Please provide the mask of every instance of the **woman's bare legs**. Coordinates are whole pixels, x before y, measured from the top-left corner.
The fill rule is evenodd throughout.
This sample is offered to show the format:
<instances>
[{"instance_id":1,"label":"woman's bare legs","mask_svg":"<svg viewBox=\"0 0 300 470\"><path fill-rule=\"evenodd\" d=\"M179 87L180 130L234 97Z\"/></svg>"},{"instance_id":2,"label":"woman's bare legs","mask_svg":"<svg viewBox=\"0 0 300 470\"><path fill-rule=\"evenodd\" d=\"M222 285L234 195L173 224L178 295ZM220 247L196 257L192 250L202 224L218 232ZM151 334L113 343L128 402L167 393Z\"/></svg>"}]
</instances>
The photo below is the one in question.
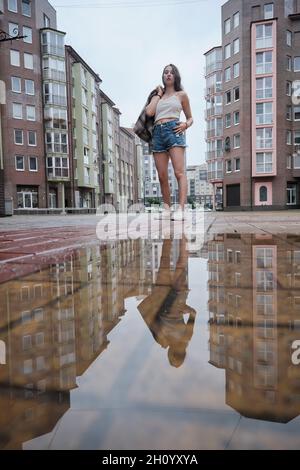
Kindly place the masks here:
<instances>
[{"instance_id":1,"label":"woman's bare legs","mask_svg":"<svg viewBox=\"0 0 300 470\"><path fill-rule=\"evenodd\" d=\"M184 210L187 198L187 179L185 171L185 167L184 148L182 147L174 147L169 149L169 152L174 170L175 176L177 180L179 189L179 204L182 210Z\"/></svg>"},{"instance_id":2,"label":"woman's bare legs","mask_svg":"<svg viewBox=\"0 0 300 470\"><path fill-rule=\"evenodd\" d=\"M168 166L170 155L166 152L159 153L155 153L153 154L157 171L158 173L161 189L164 205L164 209L169 209L171 205L170 189L169 185L168 176Z\"/></svg>"}]
</instances>

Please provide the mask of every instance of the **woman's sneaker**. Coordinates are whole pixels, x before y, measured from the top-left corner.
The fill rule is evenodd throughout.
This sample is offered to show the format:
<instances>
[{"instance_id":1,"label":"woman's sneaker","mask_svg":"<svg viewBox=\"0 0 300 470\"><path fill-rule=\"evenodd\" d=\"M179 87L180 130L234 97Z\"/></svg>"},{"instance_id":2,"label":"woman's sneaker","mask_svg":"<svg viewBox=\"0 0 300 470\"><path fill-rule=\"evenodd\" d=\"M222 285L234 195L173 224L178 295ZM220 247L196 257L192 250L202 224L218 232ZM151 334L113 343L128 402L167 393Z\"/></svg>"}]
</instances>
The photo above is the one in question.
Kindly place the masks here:
<instances>
[{"instance_id":1,"label":"woman's sneaker","mask_svg":"<svg viewBox=\"0 0 300 470\"><path fill-rule=\"evenodd\" d=\"M160 220L170 220L171 215L171 211L167 209L163 209L163 211L156 216L155 219Z\"/></svg>"}]
</instances>

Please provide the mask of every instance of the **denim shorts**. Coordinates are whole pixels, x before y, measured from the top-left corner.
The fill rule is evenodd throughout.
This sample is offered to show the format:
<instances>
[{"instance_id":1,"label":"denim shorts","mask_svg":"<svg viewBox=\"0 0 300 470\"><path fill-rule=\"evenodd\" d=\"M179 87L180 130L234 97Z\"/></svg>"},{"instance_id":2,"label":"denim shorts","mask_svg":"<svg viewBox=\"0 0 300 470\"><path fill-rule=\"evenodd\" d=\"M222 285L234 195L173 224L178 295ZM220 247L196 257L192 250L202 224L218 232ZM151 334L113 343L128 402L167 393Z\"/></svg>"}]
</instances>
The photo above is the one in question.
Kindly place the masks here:
<instances>
[{"instance_id":1,"label":"denim shorts","mask_svg":"<svg viewBox=\"0 0 300 470\"><path fill-rule=\"evenodd\" d=\"M184 133L182 134L176 135L174 128L179 124L180 120L169 121L161 124L155 124L153 129L152 140L152 152L164 152L168 151L171 147L186 147L186 138Z\"/></svg>"}]
</instances>

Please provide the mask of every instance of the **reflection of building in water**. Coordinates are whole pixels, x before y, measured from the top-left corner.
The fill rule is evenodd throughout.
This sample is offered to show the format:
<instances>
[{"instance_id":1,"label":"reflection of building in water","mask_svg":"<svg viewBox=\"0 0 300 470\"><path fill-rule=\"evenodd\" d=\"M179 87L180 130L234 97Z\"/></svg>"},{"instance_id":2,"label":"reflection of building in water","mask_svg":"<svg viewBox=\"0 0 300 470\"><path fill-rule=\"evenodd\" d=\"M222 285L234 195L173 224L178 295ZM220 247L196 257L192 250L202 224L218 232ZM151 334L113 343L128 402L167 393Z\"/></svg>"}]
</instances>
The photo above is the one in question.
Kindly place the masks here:
<instances>
[{"instance_id":1,"label":"reflection of building in water","mask_svg":"<svg viewBox=\"0 0 300 470\"><path fill-rule=\"evenodd\" d=\"M217 367L224 368L226 372L226 402L243 415L252 418L281 422L287 422L300 414L300 367L292 364L291 360L293 340L300 339L300 299L299 290L300 268L300 237L283 236L279 238L270 236L229 234L216 236L208 244L209 295L210 335L210 362Z\"/></svg>"},{"instance_id":2,"label":"reflection of building in water","mask_svg":"<svg viewBox=\"0 0 300 470\"><path fill-rule=\"evenodd\" d=\"M0 307L0 338L6 345L5 365L0 365L0 427L1 431L0 448L20 448L23 442L50 431L60 417L69 408L69 390L76 385L74 329L74 306L72 298L73 281L72 274L72 255L44 270L38 269L33 273L19 280L14 280L0 286L0 296L2 300Z\"/></svg>"},{"instance_id":3,"label":"reflection of building in water","mask_svg":"<svg viewBox=\"0 0 300 470\"><path fill-rule=\"evenodd\" d=\"M144 257L141 248L141 241L127 241L105 246L89 246L66 255L59 255L44 268L37 267L36 271L18 280L12 280L0 286L0 391L0 448L13 449L21 448L22 443L52 430L58 419L69 409L70 399L70 390L76 388L76 378L81 375L108 345L107 335L119 323L121 316L125 314L124 301L127 297L143 294L144 270Z\"/></svg>"}]
</instances>

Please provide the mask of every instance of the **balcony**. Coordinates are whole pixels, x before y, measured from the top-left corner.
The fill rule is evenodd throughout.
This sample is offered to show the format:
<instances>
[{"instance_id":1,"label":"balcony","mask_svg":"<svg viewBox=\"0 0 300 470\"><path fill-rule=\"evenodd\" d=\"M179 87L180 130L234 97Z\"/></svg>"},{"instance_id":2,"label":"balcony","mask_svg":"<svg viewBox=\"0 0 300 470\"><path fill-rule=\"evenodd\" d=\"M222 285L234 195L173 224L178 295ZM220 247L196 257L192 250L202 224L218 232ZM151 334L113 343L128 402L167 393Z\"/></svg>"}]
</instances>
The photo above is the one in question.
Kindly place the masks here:
<instances>
[{"instance_id":1,"label":"balcony","mask_svg":"<svg viewBox=\"0 0 300 470\"><path fill-rule=\"evenodd\" d=\"M65 106L63 107L67 106L67 99L65 96L53 95L47 95L44 97L45 103L45 105L50 105L52 104L54 105Z\"/></svg>"},{"instance_id":2,"label":"balcony","mask_svg":"<svg viewBox=\"0 0 300 470\"><path fill-rule=\"evenodd\" d=\"M223 157L223 150L211 150L213 151L208 151L205 153L205 157L206 161L214 160L215 159L222 159Z\"/></svg>"},{"instance_id":3,"label":"balcony","mask_svg":"<svg viewBox=\"0 0 300 470\"><path fill-rule=\"evenodd\" d=\"M223 92L222 91L222 83L217 83L213 85L208 87L204 88L204 96L207 97L208 97L217 93Z\"/></svg>"},{"instance_id":4,"label":"balcony","mask_svg":"<svg viewBox=\"0 0 300 470\"><path fill-rule=\"evenodd\" d=\"M223 113L223 107L221 106L212 106L214 107L205 110L204 114L204 118L207 119L211 118L212 117L221 116Z\"/></svg>"},{"instance_id":5,"label":"balcony","mask_svg":"<svg viewBox=\"0 0 300 470\"><path fill-rule=\"evenodd\" d=\"M210 182L218 180L223 180L224 176L223 170L216 170L218 171L214 171L208 172L208 181Z\"/></svg>"},{"instance_id":6,"label":"balcony","mask_svg":"<svg viewBox=\"0 0 300 470\"><path fill-rule=\"evenodd\" d=\"M220 137L224 136L223 135L223 130L222 128L220 129L212 129L205 132L206 139L210 139Z\"/></svg>"},{"instance_id":7,"label":"balcony","mask_svg":"<svg viewBox=\"0 0 300 470\"><path fill-rule=\"evenodd\" d=\"M204 68L204 72L205 76L207 76L216 71L222 70L223 65L223 61L218 61L208 65Z\"/></svg>"},{"instance_id":8,"label":"balcony","mask_svg":"<svg viewBox=\"0 0 300 470\"><path fill-rule=\"evenodd\" d=\"M66 82L66 74L65 72L51 69L44 69L43 72L43 78L47 80L52 80Z\"/></svg>"},{"instance_id":9,"label":"balcony","mask_svg":"<svg viewBox=\"0 0 300 470\"><path fill-rule=\"evenodd\" d=\"M69 180L69 169L67 168L54 167L52 168L47 168L47 174L48 180L57 181L62 181Z\"/></svg>"},{"instance_id":10,"label":"balcony","mask_svg":"<svg viewBox=\"0 0 300 470\"><path fill-rule=\"evenodd\" d=\"M45 55L53 55L61 57L65 57L65 52L63 47L59 47L54 45L46 44L47 45L42 45L42 54Z\"/></svg>"}]
</instances>

